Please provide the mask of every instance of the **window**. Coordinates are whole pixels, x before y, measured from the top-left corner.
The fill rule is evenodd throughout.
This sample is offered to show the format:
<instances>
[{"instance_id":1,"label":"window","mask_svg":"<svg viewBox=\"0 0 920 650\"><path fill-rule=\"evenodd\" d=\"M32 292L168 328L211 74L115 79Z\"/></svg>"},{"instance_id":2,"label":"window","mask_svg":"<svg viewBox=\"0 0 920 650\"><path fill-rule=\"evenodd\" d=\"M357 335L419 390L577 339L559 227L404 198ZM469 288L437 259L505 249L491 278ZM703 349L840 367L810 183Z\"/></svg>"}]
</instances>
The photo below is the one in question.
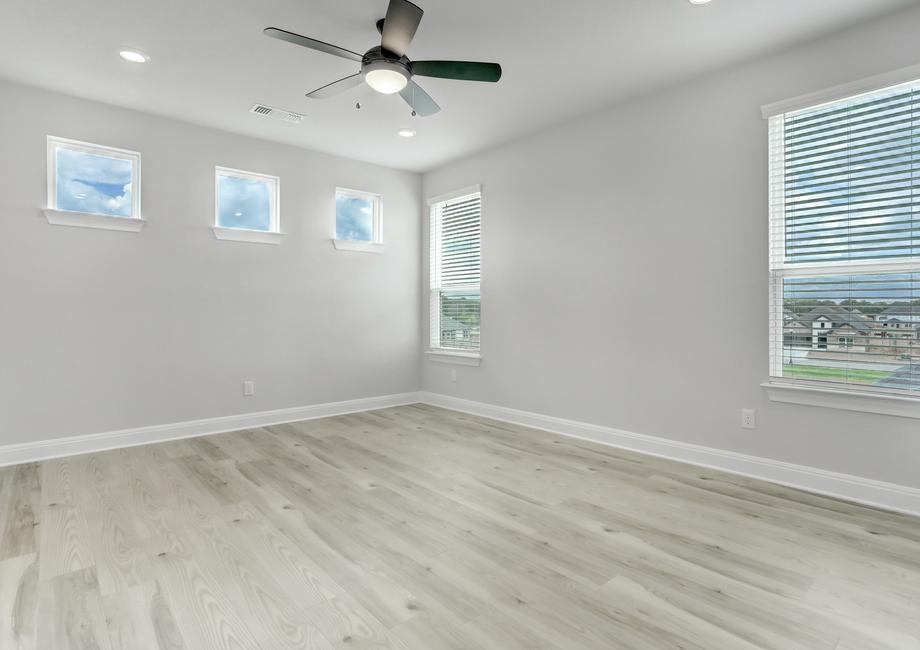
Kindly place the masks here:
<instances>
[{"instance_id":1,"label":"window","mask_svg":"<svg viewBox=\"0 0 920 650\"><path fill-rule=\"evenodd\" d=\"M448 197L434 200L430 207L430 346L432 351L452 352L456 354L477 356L480 348L480 242L481 194L477 187Z\"/></svg>"},{"instance_id":2,"label":"window","mask_svg":"<svg viewBox=\"0 0 920 650\"><path fill-rule=\"evenodd\" d=\"M335 246L341 250L350 250L366 252L382 252L382 201L380 195L361 191L337 188L336 195Z\"/></svg>"},{"instance_id":3,"label":"window","mask_svg":"<svg viewBox=\"0 0 920 650\"><path fill-rule=\"evenodd\" d=\"M217 167L215 174L215 235L220 239L261 243L280 243L280 181L278 177L226 168Z\"/></svg>"},{"instance_id":4,"label":"window","mask_svg":"<svg viewBox=\"0 0 920 650\"><path fill-rule=\"evenodd\" d=\"M51 224L80 226L118 230L139 231L143 225L140 213L140 153L50 136L47 140L48 172L47 203L46 216Z\"/></svg>"},{"instance_id":5,"label":"window","mask_svg":"<svg viewBox=\"0 0 920 650\"><path fill-rule=\"evenodd\" d=\"M864 397L876 393L920 398L920 342L889 335L887 331L900 325L887 321L920 316L920 143L920 81L772 116L769 123L770 175L771 380L789 381L817 388L834 388ZM791 321L812 330L810 345L802 345L809 339L790 329Z\"/></svg>"}]
</instances>

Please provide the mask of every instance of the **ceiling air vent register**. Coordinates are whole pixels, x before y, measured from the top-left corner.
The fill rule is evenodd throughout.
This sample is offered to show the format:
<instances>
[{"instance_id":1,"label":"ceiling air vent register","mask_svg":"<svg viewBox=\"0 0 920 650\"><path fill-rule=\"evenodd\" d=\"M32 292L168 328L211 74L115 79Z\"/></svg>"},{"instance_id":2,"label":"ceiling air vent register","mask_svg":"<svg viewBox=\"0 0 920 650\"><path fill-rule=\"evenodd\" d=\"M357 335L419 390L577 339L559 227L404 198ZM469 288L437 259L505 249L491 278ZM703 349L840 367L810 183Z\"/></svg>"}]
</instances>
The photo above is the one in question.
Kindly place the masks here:
<instances>
[{"instance_id":1,"label":"ceiling air vent register","mask_svg":"<svg viewBox=\"0 0 920 650\"><path fill-rule=\"evenodd\" d=\"M267 118L288 123L299 124L305 117L304 115L262 104L254 104L250 110L251 113Z\"/></svg>"}]
</instances>

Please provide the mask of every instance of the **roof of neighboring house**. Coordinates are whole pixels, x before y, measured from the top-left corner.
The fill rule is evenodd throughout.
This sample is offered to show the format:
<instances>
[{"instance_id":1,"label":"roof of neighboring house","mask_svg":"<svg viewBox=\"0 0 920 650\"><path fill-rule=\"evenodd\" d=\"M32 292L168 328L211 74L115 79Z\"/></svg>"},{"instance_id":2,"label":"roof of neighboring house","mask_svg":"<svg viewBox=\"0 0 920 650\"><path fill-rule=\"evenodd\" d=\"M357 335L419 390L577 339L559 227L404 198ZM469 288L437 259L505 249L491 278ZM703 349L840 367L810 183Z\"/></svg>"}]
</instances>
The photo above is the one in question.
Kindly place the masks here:
<instances>
[{"instance_id":1,"label":"roof of neighboring house","mask_svg":"<svg viewBox=\"0 0 920 650\"><path fill-rule=\"evenodd\" d=\"M883 311L879 316L889 318L893 316L920 316L920 306L912 306L908 305L906 306L892 306Z\"/></svg>"},{"instance_id":2,"label":"roof of neighboring house","mask_svg":"<svg viewBox=\"0 0 920 650\"><path fill-rule=\"evenodd\" d=\"M443 331L453 331L469 329L469 326L451 317L442 315L440 321L440 329Z\"/></svg>"},{"instance_id":3,"label":"roof of neighboring house","mask_svg":"<svg viewBox=\"0 0 920 650\"><path fill-rule=\"evenodd\" d=\"M804 328L811 328L810 324L793 312L786 310L783 313L783 323L784 327L793 327L798 326Z\"/></svg>"},{"instance_id":4,"label":"roof of neighboring house","mask_svg":"<svg viewBox=\"0 0 920 650\"><path fill-rule=\"evenodd\" d=\"M832 329L836 329L848 324L852 328L861 332L869 332L871 329L871 319L866 316L857 310L850 310L844 307L835 305L828 305L826 306L819 306L813 309L803 316L802 320L808 322L814 322L823 317L832 322Z\"/></svg>"}]
</instances>

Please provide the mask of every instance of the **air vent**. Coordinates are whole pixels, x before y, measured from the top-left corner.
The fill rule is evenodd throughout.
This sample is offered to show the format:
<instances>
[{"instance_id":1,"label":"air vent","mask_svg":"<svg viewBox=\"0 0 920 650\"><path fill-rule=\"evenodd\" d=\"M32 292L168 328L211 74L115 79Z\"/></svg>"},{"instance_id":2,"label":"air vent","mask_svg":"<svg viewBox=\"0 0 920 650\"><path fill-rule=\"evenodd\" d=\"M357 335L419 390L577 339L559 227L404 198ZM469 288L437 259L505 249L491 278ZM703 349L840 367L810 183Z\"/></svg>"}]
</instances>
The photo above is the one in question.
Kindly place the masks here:
<instances>
[{"instance_id":1,"label":"air vent","mask_svg":"<svg viewBox=\"0 0 920 650\"><path fill-rule=\"evenodd\" d=\"M304 115L265 105L259 104L254 104L250 110L250 112L260 116L283 122L297 124L301 122L305 117Z\"/></svg>"}]
</instances>

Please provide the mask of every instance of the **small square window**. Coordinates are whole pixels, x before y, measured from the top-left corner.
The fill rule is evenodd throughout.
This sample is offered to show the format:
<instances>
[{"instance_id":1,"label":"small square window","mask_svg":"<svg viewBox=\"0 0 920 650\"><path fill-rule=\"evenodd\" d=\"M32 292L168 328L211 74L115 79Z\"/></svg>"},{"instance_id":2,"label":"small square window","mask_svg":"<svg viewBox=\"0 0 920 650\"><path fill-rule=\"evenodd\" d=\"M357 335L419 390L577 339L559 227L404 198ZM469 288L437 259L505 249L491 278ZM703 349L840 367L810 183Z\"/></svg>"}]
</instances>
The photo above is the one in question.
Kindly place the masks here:
<instances>
[{"instance_id":1,"label":"small square window","mask_svg":"<svg viewBox=\"0 0 920 650\"><path fill-rule=\"evenodd\" d=\"M372 243L382 243L381 199L380 195L366 192L337 188L336 193L336 240Z\"/></svg>"},{"instance_id":2,"label":"small square window","mask_svg":"<svg viewBox=\"0 0 920 650\"><path fill-rule=\"evenodd\" d=\"M48 210L54 211L123 219L140 219L140 153L50 136L47 140L48 144Z\"/></svg>"},{"instance_id":3,"label":"small square window","mask_svg":"<svg viewBox=\"0 0 920 650\"><path fill-rule=\"evenodd\" d=\"M216 167L216 208L215 227L222 229L253 231L261 233L280 233L279 209L280 181L278 177L225 168Z\"/></svg>"}]
</instances>

